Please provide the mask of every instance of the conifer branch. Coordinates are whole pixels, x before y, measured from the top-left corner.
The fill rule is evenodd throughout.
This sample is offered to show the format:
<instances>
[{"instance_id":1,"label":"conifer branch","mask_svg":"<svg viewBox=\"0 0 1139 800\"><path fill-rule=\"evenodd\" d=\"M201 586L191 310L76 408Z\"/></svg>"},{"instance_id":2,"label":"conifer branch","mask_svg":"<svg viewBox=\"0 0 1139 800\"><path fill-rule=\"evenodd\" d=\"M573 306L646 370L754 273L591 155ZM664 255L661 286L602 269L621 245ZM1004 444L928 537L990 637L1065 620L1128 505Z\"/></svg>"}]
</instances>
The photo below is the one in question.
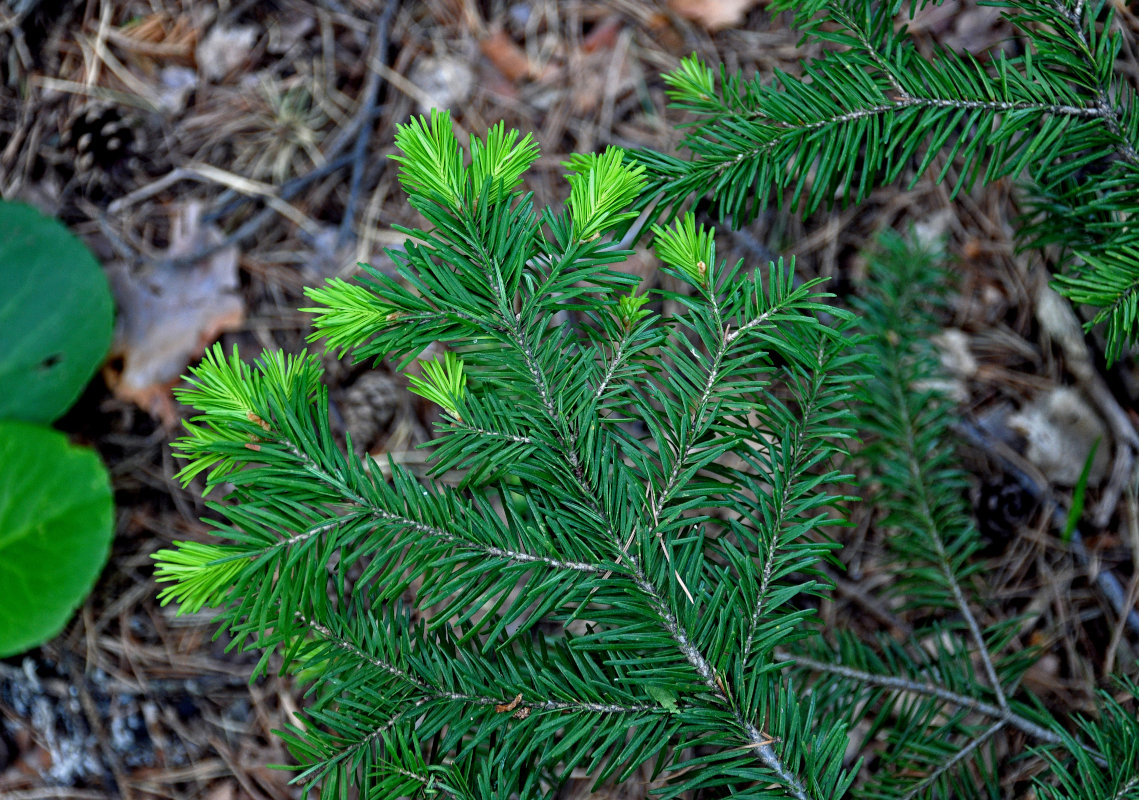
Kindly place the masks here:
<instances>
[{"instance_id":1,"label":"conifer branch","mask_svg":"<svg viewBox=\"0 0 1139 800\"><path fill-rule=\"evenodd\" d=\"M931 772L926 778L919 782L903 796L902 800L913 800L936 783L939 778L953 770L955 766L969 758L976 749L988 741L1006 725L1005 720L998 720L987 729L979 734L973 737L952 756Z\"/></svg>"},{"instance_id":2,"label":"conifer branch","mask_svg":"<svg viewBox=\"0 0 1139 800\"><path fill-rule=\"evenodd\" d=\"M584 573L600 573L601 569L594 565L580 562L566 561L476 542L453 532L401 515L392 513L376 505L349 487L347 476L331 474L317 464L295 444L287 439L278 439L304 467L306 472L342 495L345 502L358 507L362 511L355 519L368 518L378 523L389 524L409 532L432 537L458 547L520 564L539 564L552 569ZM265 555L304 542L313 536L339 527L345 520L339 519L319 524L305 531L280 540L275 544L249 554L253 556Z\"/></svg>"},{"instance_id":3,"label":"conifer branch","mask_svg":"<svg viewBox=\"0 0 1139 800\"><path fill-rule=\"evenodd\" d=\"M505 432L485 429L468 424L458 420L453 420L448 422L448 427L457 432L466 432L493 439L499 439L521 444L536 444L532 438Z\"/></svg>"},{"instance_id":4,"label":"conifer branch","mask_svg":"<svg viewBox=\"0 0 1139 800\"><path fill-rule=\"evenodd\" d=\"M750 721L743 718L734 704L721 688L711 667L699 649L693 645L688 634L673 613L669 604L645 574L638 561L628 550L633 535L620 549L618 556L630 565L635 585L642 591L660 614L662 623L685 658L692 666L713 695L730 708L748 743L755 753L788 787L796 800L812 800L805 791L801 780L787 769L771 745L772 737L766 736ZM558 432L557 436L563 448L561 454L576 480L582 499L604 523L606 533L612 542L617 543L615 528L604 509L597 504L597 487L592 486L584 474L577 456L575 443ZM519 334L516 341L537 389L547 415L556 426L561 422L549 398L548 388L545 377L531 349ZM699 407L706 401L716 380L717 371L714 365L709 371ZM653 514L654 528L659 516Z\"/></svg>"},{"instance_id":5,"label":"conifer branch","mask_svg":"<svg viewBox=\"0 0 1139 800\"><path fill-rule=\"evenodd\" d=\"M1009 650L1008 626L983 627L975 613L976 535L960 502L962 479L945 446L950 413L932 392L915 391L932 363L922 310L935 268L909 253L910 274L857 305L868 320L863 352L850 351L849 318L781 261L755 272L717 260L714 234L690 214L652 231L664 268L684 289L660 293L681 310L668 320L649 311L635 279L616 268L647 223L695 195L711 192L720 212L740 223L770 199L803 209L865 196L879 183L924 173L946 149L940 181L959 163L954 193L982 180L1030 174L1040 186L1033 203L1088 220L1075 244L1046 213L1032 236L1075 248L1087 265L1060 280L1070 297L1086 297L1109 317L1109 350L1134 333L1133 201L1124 185L1139 178L1133 94L1109 70L1119 43L1082 2L1008 0L1033 56L922 56L892 24L896 7L867 0L776 0L797 7L804 28L842 47L767 85L716 72L693 57L666 79L671 99L701 117L687 139L691 162L656 153L575 154L567 164L569 197L565 211L537 210L520 188L538 145L500 124L462 148L444 111L397 127L399 180L427 224L391 255L397 270L311 289L317 334L332 349L409 364L433 344L447 345L410 388L442 409L425 478L394 465L381 474L334 440L317 358L266 354L254 368L211 351L179 396L200 411L175 447L188 463L180 475L228 492L217 544L183 543L158 555L163 601L217 606L237 646L262 648L261 672L275 653L314 686L301 722L281 734L300 763L298 781L321 784L321 796L435 796L503 800L550 795L578 768L607 781L653 760L670 774L665 796L706 791L819 800L846 795L861 767L849 764L847 730L856 723L890 742L868 791L895 800L933 790L964 798L997 784L979 749L1005 727L1033 737L1057 784L1080 800L1134 794L1134 773L1102 779L1100 765L1132 762L1139 729L1123 707L1105 699L1103 721L1079 723L1089 745L1033 712L1017 679L1029 657ZM836 632L838 663L780 649L821 639L808 598L830 589L819 562L840 545L829 538L853 397L864 399L865 456L880 470L900 593L934 615L911 633L933 650L884 639L872 645ZM882 359L884 382L853 372L873 356ZM805 692L779 664L816 673ZM1105 179L1085 182L1081 170L1102 168ZM703 751L691 763L678 763L690 746Z\"/></svg>"},{"instance_id":6,"label":"conifer branch","mask_svg":"<svg viewBox=\"0 0 1139 800\"><path fill-rule=\"evenodd\" d=\"M564 711L607 714L662 713L660 705L575 702L549 699L535 700L516 698L491 697L447 690L433 686L412 674L360 649L357 645L338 635L325 626L313 621L301 619L309 630L337 648L347 653L362 663L366 663L390 675L424 693L428 700L444 700L479 706L509 706L511 711L521 708L537 711Z\"/></svg>"},{"instance_id":7,"label":"conifer branch","mask_svg":"<svg viewBox=\"0 0 1139 800\"><path fill-rule=\"evenodd\" d=\"M686 632L654 585L647 581L641 573L636 576L636 584L658 610L664 626L672 637L680 651L699 676L713 696L730 710L737 725L743 732L747 745L777 776L796 800L813 800L804 787L803 781L786 767L779 755L772 746L773 737L765 735L752 721L744 717L736 704L724 689L715 672L699 649L693 645Z\"/></svg>"},{"instance_id":8,"label":"conifer branch","mask_svg":"<svg viewBox=\"0 0 1139 800\"><path fill-rule=\"evenodd\" d=\"M750 746L756 754L790 789L797 800L810 800L800 779L789 771L771 746L771 737L765 736L751 721L744 719L720 686L712 669L703 655L692 643L689 636L655 585L648 579L638 561L628 550L633 535L631 531L629 540L620 549L617 557L629 563L635 584L656 608L664 625L682 653L712 693L731 709ZM605 510L597 502L598 490L585 475L577 453L577 443L564 432L565 425L552 400L548 381L532 347L519 327L522 317L518 313L511 322L508 316L504 321L512 327L511 336L540 399L546 417L554 427L555 435L561 447L560 454L574 477L581 494L580 499L602 520L607 538L615 544L618 540L616 529ZM707 379L693 416L697 420L704 414L708 400L719 376L718 365L729 343L725 332L707 375ZM678 455L665 489L669 491L689 450L686 445L683 455ZM714 292L708 298L718 329L723 329ZM652 516L653 530L658 523L660 506L654 504ZM748 327L754 327L769 318L774 310L763 314ZM507 299L502 297L499 303L499 308L509 308ZM495 291L502 291L502 283L495 283Z\"/></svg>"},{"instance_id":9,"label":"conifer branch","mask_svg":"<svg viewBox=\"0 0 1139 800\"><path fill-rule=\"evenodd\" d=\"M1132 164L1139 165L1139 154L1134 145L1126 136L1122 115L1112 102L1107 89L1103 84L1097 82L1095 89L1095 108L1099 110L1112 134L1118 139L1117 149L1124 159ZM1051 0L1050 4L1056 14L1068 22L1071 31L1075 33L1077 49L1082 56L1089 74L1098 74L1098 63L1091 49L1085 29L1086 26L1084 0L1076 0L1075 6L1069 9L1065 3L1058 0Z\"/></svg>"},{"instance_id":10,"label":"conifer branch","mask_svg":"<svg viewBox=\"0 0 1139 800\"><path fill-rule=\"evenodd\" d=\"M803 655L778 653L775 659L818 672L840 676L859 685L879 687L899 692L910 692L937 698L958 707L988 716L1003 725L1008 724L1040 742L1060 745L1065 741L1059 735L1019 714L1008 707L1002 707L958 693L932 683L925 683L898 676L881 675L839 664L826 662Z\"/></svg>"},{"instance_id":11,"label":"conifer branch","mask_svg":"<svg viewBox=\"0 0 1139 800\"><path fill-rule=\"evenodd\" d=\"M633 280L607 268L625 255L600 237L638 215L627 208L643 184L619 151L574 161L570 210L536 216L529 201L473 177L498 167L488 153L513 146L516 134L489 134L479 169L467 165L443 114L400 129L402 180L432 230L416 232L396 260L398 280L375 272L358 285L334 281L309 296L332 311L316 311L322 335L342 349L401 355L405 365L435 341L449 345L441 361L428 363L412 388L445 411L434 442L433 475L463 468L458 487L440 486L393 466L386 480L334 442L316 360L266 359L253 368L212 354L185 398L202 412L178 447L189 461L184 478L207 470L207 488L228 483L230 504L215 506L229 521L217 534L235 543L161 554L163 576L180 584L166 596L218 605L240 644L279 653L317 688L301 724L283 734L302 765L298 780L319 783L328 798L361 780L380 794L416 786L464 796L468 771L483 779L485 755L510 749L509 781L526 798L557 784L584 758L604 778L699 742L715 755L676 772L675 793L720 782L718 762L742 789L777 786L799 800L833 796L852 779L841 763L845 733L840 725L820 726L768 660L775 642L792 639L808 611L785 605L815 585L787 577L812 566L829 547L812 536L829 501L813 469L833 450L826 437L846 437L836 393L795 463L779 463L752 439L795 427L778 385L807 392L819 340L846 341L817 321L827 307L811 281L798 287L782 261L762 277L716 262L712 237L690 221L665 238L670 270L697 288L674 324L644 310ZM764 481L780 485L780 531L770 530ZM743 631L755 603L766 627L750 630L748 664L739 659ZM398 603L412 586L422 624L404 617ZM721 521L714 512L735 496L742 504L740 516ZM756 598L751 581L763 568L770 605ZM580 323L563 321L566 307L584 311ZM807 751L783 744L813 737ZM714 463L728 453L740 467Z\"/></svg>"},{"instance_id":12,"label":"conifer branch","mask_svg":"<svg viewBox=\"0 0 1139 800\"><path fill-rule=\"evenodd\" d=\"M1007 710L1008 702L996 673L988 646L957 578L934 508L937 501L932 496L934 479L927 474L925 457L919 452L917 428L920 423L910 414L906 396L914 387L895 372L896 360L884 365L889 376L889 390L892 394L900 427L895 442L901 446L894 452L905 464L911 479L908 501L914 504L914 515L923 525L923 533L933 547L938 568L973 639L990 685L1001 708Z\"/></svg>"},{"instance_id":13,"label":"conifer branch","mask_svg":"<svg viewBox=\"0 0 1139 800\"><path fill-rule=\"evenodd\" d=\"M801 423L793 428L793 439L790 449L792 455L789 460L792 472L796 473L801 470L809 449L804 447L808 431L814 422L815 415L820 409L826 369L822 343L819 344L818 370L812 375L811 393L803 400L800 413ZM749 663L757 632L764 616L764 605L772 584L775 564L774 554L769 552L764 557L760 583L755 603L749 618L748 629L743 645L742 663ZM791 505L791 488L785 484L780 487L780 499L770 522L771 530L777 534L788 524ZM785 441L781 445L786 453Z\"/></svg>"}]
</instances>

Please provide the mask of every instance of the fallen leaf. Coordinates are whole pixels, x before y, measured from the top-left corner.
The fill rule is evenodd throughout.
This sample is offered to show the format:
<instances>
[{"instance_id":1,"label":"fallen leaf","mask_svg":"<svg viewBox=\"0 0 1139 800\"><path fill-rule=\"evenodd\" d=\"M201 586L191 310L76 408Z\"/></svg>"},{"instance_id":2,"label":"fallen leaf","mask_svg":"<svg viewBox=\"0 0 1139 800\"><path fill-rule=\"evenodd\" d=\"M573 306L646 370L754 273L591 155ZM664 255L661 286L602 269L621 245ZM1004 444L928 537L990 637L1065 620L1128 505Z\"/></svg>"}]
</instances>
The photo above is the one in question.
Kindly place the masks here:
<instances>
[{"instance_id":1,"label":"fallen leaf","mask_svg":"<svg viewBox=\"0 0 1139 800\"><path fill-rule=\"evenodd\" d=\"M1064 486L1075 486L1094 445L1099 441L1087 481L1088 486L1097 487L1107 478L1111 462L1109 442L1106 427L1098 415L1073 387L1057 387L1041 395L1008 420L1009 428L1024 436L1027 441L1026 458L1041 470L1051 482Z\"/></svg>"},{"instance_id":2,"label":"fallen leaf","mask_svg":"<svg viewBox=\"0 0 1139 800\"><path fill-rule=\"evenodd\" d=\"M511 82L517 82L529 75L530 71L530 61L522 49L504 30L499 30L480 41L480 48L483 53L499 72Z\"/></svg>"},{"instance_id":3,"label":"fallen leaf","mask_svg":"<svg viewBox=\"0 0 1139 800\"><path fill-rule=\"evenodd\" d=\"M584 52L589 53L600 49L605 50L610 50L615 46L624 23L620 16L612 15L599 22L583 39L581 46Z\"/></svg>"},{"instance_id":4,"label":"fallen leaf","mask_svg":"<svg viewBox=\"0 0 1139 800\"><path fill-rule=\"evenodd\" d=\"M118 398L138 404L170 426L176 423L177 417L170 389L183 373L187 365L223 332L238 328L244 319L244 304L238 293L238 247L228 246L193 264L177 266L164 263L142 274L133 274L125 264L115 264L108 272L118 309L115 339L106 373L107 383ZM172 222L171 243L166 255L170 260L199 251L223 241L223 234L214 226L202 226L200 220L202 208L199 203L189 203L176 208Z\"/></svg>"},{"instance_id":5,"label":"fallen leaf","mask_svg":"<svg viewBox=\"0 0 1139 800\"><path fill-rule=\"evenodd\" d=\"M420 113L426 113L432 109L454 109L465 103L473 88L474 78L469 65L460 59L449 56L419 58L413 66L407 80L421 91L417 99Z\"/></svg>"},{"instance_id":6,"label":"fallen leaf","mask_svg":"<svg viewBox=\"0 0 1139 800\"><path fill-rule=\"evenodd\" d=\"M758 0L669 0L668 4L671 10L680 16L692 21L696 22L712 32L739 25L749 10L757 4Z\"/></svg>"},{"instance_id":7,"label":"fallen leaf","mask_svg":"<svg viewBox=\"0 0 1139 800\"><path fill-rule=\"evenodd\" d=\"M250 26L224 27L216 24L196 47L196 62L199 69L208 79L218 81L243 64L248 60L258 36L258 30Z\"/></svg>"}]
</instances>

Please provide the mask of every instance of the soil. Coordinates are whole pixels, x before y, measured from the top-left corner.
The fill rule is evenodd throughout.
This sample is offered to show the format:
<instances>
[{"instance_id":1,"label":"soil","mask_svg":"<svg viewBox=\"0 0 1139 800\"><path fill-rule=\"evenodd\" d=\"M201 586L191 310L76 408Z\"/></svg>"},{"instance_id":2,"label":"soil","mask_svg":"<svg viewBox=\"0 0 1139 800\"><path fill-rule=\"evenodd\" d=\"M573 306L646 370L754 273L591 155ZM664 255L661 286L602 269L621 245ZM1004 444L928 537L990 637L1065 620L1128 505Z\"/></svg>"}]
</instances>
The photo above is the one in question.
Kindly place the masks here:
<instances>
[{"instance_id":1,"label":"soil","mask_svg":"<svg viewBox=\"0 0 1139 800\"><path fill-rule=\"evenodd\" d=\"M288 772L269 768L291 760L273 730L286 726L303 699L287 675L248 679L257 657L228 648L206 614L183 615L157 602L151 554L177 540L209 538L200 486L181 487L170 446L185 415L168 391L203 346L216 340L250 358L263 349L301 350L310 329L301 290L328 277L351 275L358 261L389 267L383 248L403 242L395 226L416 223L391 169L395 125L431 107L451 108L461 139L498 121L534 134L544 151L528 181L539 203L561 203L566 195L562 164L570 154L615 145L673 151L682 117L668 108L661 74L690 52L749 75L798 70L804 51L788 19L752 2L489 0L285 0L204 4L178 0L19 0L0 4L0 196L32 203L70 224L107 266L119 296L121 333L113 358L58 427L101 454L112 476L118 516L112 555L96 587L62 635L40 648L0 662L0 798L300 798ZM1038 310L1047 265L1039 254L1017 253L1011 223L1018 212L1013 186L1001 181L950 200L935 165L911 186L880 189L866 203L800 218L771 210L738 232L722 234L726 257L762 260L793 253L803 276L828 276L839 295L851 292L866 264L859 254L880 229L924 225L946 237L960 276L942 346L963 413L992 430L1058 386L1077 385L1090 405L1113 402L1132 425L1136 382L1130 357L1111 371L1094 361L1097 396ZM1094 579L1107 572L1135 607L1136 502L1133 493L1093 487L1083 528L1088 560L1075 559L1051 527L1047 499L1067 500L1071 490L1020 459L1043 495L1014 481L1001 453L970 445L963 456L976 478L973 497L987 546L993 617L1030 613L1020 639L1046 651L1025 680L1053 707L1083 711L1106 673L1136 663L1137 633L1127 628ZM335 427L370 451L414 461L432 423L432 409L410 398L389 366L342 362L326 356ZM872 597L888 576L877 567L882 535L869 509L860 509L842 555L848 571L822 613L829 624L889 629L906 622ZM912 23L920 42L981 53L1005 43L1013 32L991 9L950 1ZM654 258L642 250L629 266L653 281ZM173 296L193 298L193 315L161 305ZM1012 438L1001 443L1017 459L1031 443ZM566 794L585 797L592 782L581 776ZM1120 5L1124 28L1132 35L1136 18ZM1093 335L1084 354L1103 351Z\"/></svg>"}]
</instances>

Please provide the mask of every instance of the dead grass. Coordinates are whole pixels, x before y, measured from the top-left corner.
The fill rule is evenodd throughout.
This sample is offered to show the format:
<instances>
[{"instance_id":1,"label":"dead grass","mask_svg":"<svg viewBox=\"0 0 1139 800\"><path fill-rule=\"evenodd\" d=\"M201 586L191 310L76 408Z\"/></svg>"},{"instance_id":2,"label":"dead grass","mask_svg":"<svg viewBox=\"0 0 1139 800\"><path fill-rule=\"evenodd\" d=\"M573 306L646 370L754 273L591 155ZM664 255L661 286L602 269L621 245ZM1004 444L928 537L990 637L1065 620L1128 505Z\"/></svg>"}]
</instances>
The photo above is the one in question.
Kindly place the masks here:
<instances>
[{"instance_id":1,"label":"dead grass","mask_svg":"<svg viewBox=\"0 0 1139 800\"><path fill-rule=\"evenodd\" d=\"M797 69L797 36L761 8L751 9L741 27L710 33L659 1L596 2L429 0L399 5L384 35L380 0L191 3L178 0L89 0L76 6L45 0L38 11L22 17L0 2L0 196L27 200L68 222L107 264L140 281L170 262L177 215L193 201L235 252L244 320L222 338L250 357L263 348L299 350L309 328L297 307L302 287L366 261L385 268L384 246L401 241L393 226L415 223L388 165L395 124L433 105L452 108L462 137L498 121L535 134L544 152L529 182L540 204L563 199L562 161L571 153L613 144L672 149L679 137L658 76L691 51L746 73ZM288 679L269 678L247 685L250 657L226 651L204 618L180 618L156 604L149 554L177 539L205 537L201 498L178 487L168 446L179 410L159 400L141 409L97 380L61 427L100 450L114 477L119 520L113 556L96 590L64 634L46 647L0 664L0 794L6 798L298 798L284 774L264 766L289 760L271 730L285 724L299 701ZM805 274L829 276L843 293L865 267L857 254L880 229L939 219L957 259L960 283L949 325L962 331L976 368L958 378L968 412L985 421L1054 386L1093 380L1075 375L1034 314L1042 267L1038 257L1016 253L1010 231L1016 208L1008 185L997 184L950 203L944 188L922 179L911 189L885 188L860 207L800 218L771 212L724 240L729 256L758 260L793 252ZM1091 565L1074 562L1033 502L1012 516L989 509L991 615L1028 614L1017 642L1046 649L1025 682L1058 709L1081 710L1110 667L1134 663L1136 641L1095 588L1091 574L1113 568L1135 596L1135 499L1116 494L1088 541ZM391 421L371 434L370 449L413 461L431 423L425 408L385 387L369 387L362 368L329 361L336 424L376 415ZM829 625L905 631L905 616L874 598L884 579L881 533L869 508L861 507L843 554L848 571L821 612ZM951 3L918 26L923 36L980 51L999 42L1009 31L974 5ZM130 144L107 150L99 130L86 143L69 133L93 105L108 112ZM967 458L979 484L999 489L1008 482L993 455L973 450ZM1135 377L1121 370L1109 375L1113 397L1135 399ZM643 797L646 785L635 781L602 797ZM591 780L572 780L563 797L586 796ZM633 267L654 280L653 257L642 252ZM203 251L192 251L172 268L189 267Z\"/></svg>"}]
</instances>

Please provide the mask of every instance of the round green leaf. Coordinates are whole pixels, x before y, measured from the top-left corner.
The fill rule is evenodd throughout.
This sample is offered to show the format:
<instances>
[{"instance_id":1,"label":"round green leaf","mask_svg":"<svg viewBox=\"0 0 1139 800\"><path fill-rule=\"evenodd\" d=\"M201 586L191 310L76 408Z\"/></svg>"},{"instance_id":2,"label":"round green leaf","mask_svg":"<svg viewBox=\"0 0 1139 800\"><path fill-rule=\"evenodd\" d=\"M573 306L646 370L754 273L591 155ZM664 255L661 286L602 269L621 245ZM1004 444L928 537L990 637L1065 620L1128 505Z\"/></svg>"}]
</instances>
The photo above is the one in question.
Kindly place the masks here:
<instances>
[{"instance_id":1,"label":"round green leaf","mask_svg":"<svg viewBox=\"0 0 1139 800\"><path fill-rule=\"evenodd\" d=\"M90 591L108 556L113 529L113 505L109 476L95 451L70 445L63 434L37 425L10 421L0 423L0 657L11 655L43 643L60 632L77 606Z\"/></svg>"},{"instance_id":2,"label":"round green leaf","mask_svg":"<svg viewBox=\"0 0 1139 800\"><path fill-rule=\"evenodd\" d=\"M0 388L0 419L17 419L48 424L63 414L76 400L107 353L112 337L113 303L106 276L90 250L61 223L24 204L0 201Z\"/></svg>"}]
</instances>

